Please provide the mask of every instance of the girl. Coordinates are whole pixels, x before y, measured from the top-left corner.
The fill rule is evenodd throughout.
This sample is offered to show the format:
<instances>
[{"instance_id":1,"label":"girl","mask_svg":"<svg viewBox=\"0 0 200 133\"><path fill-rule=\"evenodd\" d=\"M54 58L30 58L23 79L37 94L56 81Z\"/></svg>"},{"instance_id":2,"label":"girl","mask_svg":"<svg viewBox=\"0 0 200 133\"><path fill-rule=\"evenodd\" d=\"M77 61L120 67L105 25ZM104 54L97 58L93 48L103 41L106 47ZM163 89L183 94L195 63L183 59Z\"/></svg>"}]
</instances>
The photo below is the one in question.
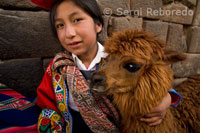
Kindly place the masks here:
<instances>
[{"instance_id":1,"label":"girl","mask_svg":"<svg viewBox=\"0 0 200 133\"><path fill-rule=\"evenodd\" d=\"M117 112L108 98L94 95L89 89L87 81L89 78L90 73L94 71L100 67L102 63L102 59L108 55L103 52L103 46L97 42L97 34L101 32L103 24L103 20L98 6L95 0L56 0L50 1L30 0L34 3L46 9L51 9L50 16L50 20L53 31L61 44L66 51L58 54L55 57L51 62L48 67L41 83L37 90L38 97L37 104L43 109L39 117L38 130L41 132L51 132L55 131L60 132L71 132L75 133L82 132L86 133L97 132L120 132L122 128L118 125L119 121L119 117ZM158 124L161 122L166 110L169 106L171 101L171 96L168 94L159 106L155 108L141 120L148 123L153 126Z\"/></svg>"}]
</instances>

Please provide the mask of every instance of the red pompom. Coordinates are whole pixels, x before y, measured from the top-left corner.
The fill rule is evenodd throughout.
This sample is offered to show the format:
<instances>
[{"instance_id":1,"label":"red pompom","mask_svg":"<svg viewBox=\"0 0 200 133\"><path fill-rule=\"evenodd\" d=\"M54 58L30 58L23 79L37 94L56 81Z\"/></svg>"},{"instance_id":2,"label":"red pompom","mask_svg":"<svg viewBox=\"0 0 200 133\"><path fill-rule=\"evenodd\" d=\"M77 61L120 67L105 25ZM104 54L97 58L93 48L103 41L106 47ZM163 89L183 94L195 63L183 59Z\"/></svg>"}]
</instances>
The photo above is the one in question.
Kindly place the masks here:
<instances>
[{"instance_id":1,"label":"red pompom","mask_svg":"<svg viewBox=\"0 0 200 133\"><path fill-rule=\"evenodd\" d=\"M40 7L48 10L51 10L53 3L57 0L30 0L31 2Z\"/></svg>"}]
</instances>

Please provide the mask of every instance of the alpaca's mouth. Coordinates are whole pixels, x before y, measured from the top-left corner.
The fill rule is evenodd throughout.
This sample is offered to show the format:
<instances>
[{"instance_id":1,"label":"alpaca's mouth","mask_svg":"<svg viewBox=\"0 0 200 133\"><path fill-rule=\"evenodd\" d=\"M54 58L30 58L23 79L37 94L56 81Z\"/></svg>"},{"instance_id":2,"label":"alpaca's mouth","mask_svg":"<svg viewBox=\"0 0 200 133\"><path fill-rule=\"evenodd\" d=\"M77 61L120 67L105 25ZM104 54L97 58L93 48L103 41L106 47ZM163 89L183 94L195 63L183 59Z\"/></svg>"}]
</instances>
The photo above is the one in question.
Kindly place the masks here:
<instances>
[{"instance_id":1,"label":"alpaca's mouth","mask_svg":"<svg viewBox=\"0 0 200 133\"><path fill-rule=\"evenodd\" d=\"M96 72L94 72L91 77L91 79L90 84L89 84L91 89L94 93L101 94L105 94L107 92L106 89L106 76L105 78L104 74Z\"/></svg>"},{"instance_id":2,"label":"alpaca's mouth","mask_svg":"<svg viewBox=\"0 0 200 133\"><path fill-rule=\"evenodd\" d=\"M95 86L91 86L91 91L92 89L94 93L101 94L106 94L107 91L106 90L104 85L93 85Z\"/></svg>"}]
</instances>

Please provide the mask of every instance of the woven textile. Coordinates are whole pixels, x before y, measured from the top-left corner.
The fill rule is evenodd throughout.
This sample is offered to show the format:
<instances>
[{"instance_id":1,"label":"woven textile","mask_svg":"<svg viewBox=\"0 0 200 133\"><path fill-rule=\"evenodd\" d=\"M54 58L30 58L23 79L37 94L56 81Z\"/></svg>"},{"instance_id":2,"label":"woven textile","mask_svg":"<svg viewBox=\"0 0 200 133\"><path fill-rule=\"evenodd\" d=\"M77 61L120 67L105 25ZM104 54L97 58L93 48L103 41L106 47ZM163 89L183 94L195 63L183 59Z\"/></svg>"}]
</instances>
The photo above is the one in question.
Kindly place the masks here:
<instances>
[{"instance_id":1,"label":"woven textile","mask_svg":"<svg viewBox=\"0 0 200 133\"><path fill-rule=\"evenodd\" d=\"M66 127L65 131L67 132L71 132L72 130L72 123L73 119L70 114L69 109L68 100L69 92L71 93L77 106L79 109L81 115L88 126L93 132L98 133L107 132L107 133L111 132L115 132L115 133L119 132L119 131L115 124L114 124L106 117L108 116L113 117L116 122L117 123L119 119L118 113L110 102L106 97L102 97L96 96L92 93L88 86L88 84L86 80L80 71L75 65L70 54L68 52L64 52L64 53L57 54L53 61L51 69L52 81L53 85L54 95L58 109L56 109L61 115L65 122L60 125L65 125ZM55 111L51 110L49 110L49 116L45 115L45 113L41 114L39 125L39 129L46 129L42 125L42 121L49 118L49 125L53 126L52 125L51 123L53 122L51 116L55 114ZM59 130L59 131L54 129L51 131L56 131L60 132L63 131L63 128ZM45 107L47 106L45 105L41 105ZM62 122L62 119L58 121ZM58 123L55 124L58 125Z\"/></svg>"},{"instance_id":2,"label":"woven textile","mask_svg":"<svg viewBox=\"0 0 200 133\"><path fill-rule=\"evenodd\" d=\"M24 132L28 133L31 132L37 132L37 119L39 115L40 110L39 107L36 106L35 98L27 98L23 96L19 93L9 88L5 85L1 83L0 84L0 132L6 133L10 133Z\"/></svg>"}]
</instances>

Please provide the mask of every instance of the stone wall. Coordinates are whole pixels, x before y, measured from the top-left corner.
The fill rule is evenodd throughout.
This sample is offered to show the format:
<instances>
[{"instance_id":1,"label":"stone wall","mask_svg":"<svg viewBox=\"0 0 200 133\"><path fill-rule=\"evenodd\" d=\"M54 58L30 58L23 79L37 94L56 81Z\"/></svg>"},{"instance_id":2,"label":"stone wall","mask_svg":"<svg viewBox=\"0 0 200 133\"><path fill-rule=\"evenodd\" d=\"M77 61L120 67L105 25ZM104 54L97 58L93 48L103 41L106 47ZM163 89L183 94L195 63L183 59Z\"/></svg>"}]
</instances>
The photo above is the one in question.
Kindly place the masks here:
<instances>
[{"instance_id":1,"label":"stone wall","mask_svg":"<svg viewBox=\"0 0 200 133\"><path fill-rule=\"evenodd\" d=\"M186 79L188 76L200 73L200 0L122 0L97 0L101 8L105 23L103 30L99 36L99 41L104 43L108 37L112 35L113 32L120 31L128 28L131 29L143 29L157 35L157 37L165 41L170 49L186 53L188 57L186 61L171 65L175 72L174 77L176 78L175 83L179 83ZM40 83L46 67L50 61L57 52L61 51L61 47L57 41L53 38L48 21L48 12L37 7L27 0L1 0L0 3L0 81L15 89L23 94L27 96L36 96L36 89L39 84Z\"/></svg>"}]
</instances>

